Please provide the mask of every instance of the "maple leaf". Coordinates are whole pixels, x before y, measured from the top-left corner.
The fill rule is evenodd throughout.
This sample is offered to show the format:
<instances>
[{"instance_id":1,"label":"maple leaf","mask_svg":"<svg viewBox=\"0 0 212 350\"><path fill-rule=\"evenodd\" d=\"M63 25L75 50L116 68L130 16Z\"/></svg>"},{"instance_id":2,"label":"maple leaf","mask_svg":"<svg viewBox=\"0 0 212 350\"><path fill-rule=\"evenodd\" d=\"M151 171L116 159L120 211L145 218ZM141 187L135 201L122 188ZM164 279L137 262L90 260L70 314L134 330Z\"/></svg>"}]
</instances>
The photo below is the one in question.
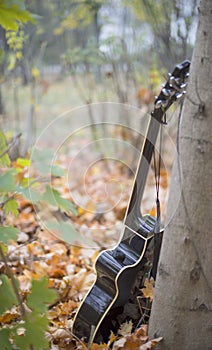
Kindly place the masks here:
<instances>
[{"instance_id":1,"label":"maple leaf","mask_svg":"<svg viewBox=\"0 0 212 350\"><path fill-rule=\"evenodd\" d=\"M6 275L2 274L0 277L0 293L1 297L0 310L0 314L3 314L6 310L11 308L14 305L18 305L18 301L12 285L11 281Z\"/></svg>"},{"instance_id":2,"label":"maple leaf","mask_svg":"<svg viewBox=\"0 0 212 350\"><path fill-rule=\"evenodd\" d=\"M3 349L12 350L14 349L9 340L10 334L10 330L6 328L2 328L1 330L0 328L0 336L1 342L1 346Z\"/></svg>"},{"instance_id":3,"label":"maple leaf","mask_svg":"<svg viewBox=\"0 0 212 350\"><path fill-rule=\"evenodd\" d=\"M32 284L31 293L27 298L27 303L28 307L41 313L46 312L46 308L47 310L46 304L50 304L56 300L56 292L47 288L48 281L47 278L44 278L40 280L32 280Z\"/></svg>"},{"instance_id":4,"label":"maple leaf","mask_svg":"<svg viewBox=\"0 0 212 350\"><path fill-rule=\"evenodd\" d=\"M142 292L144 297L147 298L151 299L149 300L151 301L153 300L154 292L154 280L152 277L150 280L147 278L146 277L144 284L144 288L142 288Z\"/></svg>"},{"instance_id":5,"label":"maple leaf","mask_svg":"<svg viewBox=\"0 0 212 350\"><path fill-rule=\"evenodd\" d=\"M6 244L9 244L10 240L16 240L18 235L20 231L20 230L12 226L0 226L0 242L2 242Z\"/></svg>"},{"instance_id":6,"label":"maple leaf","mask_svg":"<svg viewBox=\"0 0 212 350\"><path fill-rule=\"evenodd\" d=\"M48 324L48 320L46 316L41 315L36 312L32 312L24 316L24 324L18 325L16 327L16 332L14 335L14 340L17 347L22 350L26 350L31 349L32 345L34 350L44 350L48 348L48 342L45 336L45 331L47 330Z\"/></svg>"},{"instance_id":7,"label":"maple leaf","mask_svg":"<svg viewBox=\"0 0 212 350\"><path fill-rule=\"evenodd\" d=\"M127 334L131 334L132 330L132 326L133 326L132 320L131 319L128 323L127 321L121 325L118 331L118 334L121 335L126 336Z\"/></svg>"}]
</instances>

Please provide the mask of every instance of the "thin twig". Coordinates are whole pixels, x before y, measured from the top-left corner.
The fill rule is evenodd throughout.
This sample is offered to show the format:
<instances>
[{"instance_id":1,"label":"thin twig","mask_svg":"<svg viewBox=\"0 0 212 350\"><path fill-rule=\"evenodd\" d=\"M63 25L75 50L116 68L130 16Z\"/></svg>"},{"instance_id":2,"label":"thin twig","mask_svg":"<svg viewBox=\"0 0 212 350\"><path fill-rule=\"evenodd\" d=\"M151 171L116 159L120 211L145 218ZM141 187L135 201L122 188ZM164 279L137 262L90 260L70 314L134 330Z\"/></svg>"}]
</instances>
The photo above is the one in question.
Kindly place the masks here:
<instances>
[{"instance_id":1,"label":"thin twig","mask_svg":"<svg viewBox=\"0 0 212 350\"><path fill-rule=\"evenodd\" d=\"M6 150L5 150L0 154L0 158L1 158L6 154L8 153L10 149L14 146L17 141L22 135L22 133L19 133L13 137L8 146Z\"/></svg>"}]
</instances>

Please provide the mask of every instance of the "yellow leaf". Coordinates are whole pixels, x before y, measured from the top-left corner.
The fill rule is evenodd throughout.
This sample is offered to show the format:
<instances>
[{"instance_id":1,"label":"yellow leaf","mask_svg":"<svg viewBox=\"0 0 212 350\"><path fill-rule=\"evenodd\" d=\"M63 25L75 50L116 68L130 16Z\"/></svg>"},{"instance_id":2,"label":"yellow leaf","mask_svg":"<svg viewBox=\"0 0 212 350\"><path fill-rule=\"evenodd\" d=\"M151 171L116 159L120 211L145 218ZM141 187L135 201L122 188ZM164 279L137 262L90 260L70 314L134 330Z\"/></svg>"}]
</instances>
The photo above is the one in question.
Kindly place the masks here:
<instances>
[{"instance_id":1,"label":"yellow leaf","mask_svg":"<svg viewBox=\"0 0 212 350\"><path fill-rule=\"evenodd\" d=\"M84 209L82 207L78 207L77 210L79 215L82 215L84 213Z\"/></svg>"},{"instance_id":2,"label":"yellow leaf","mask_svg":"<svg viewBox=\"0 0 212 350\"><path fill-rule=\"evenodd\" d=\"M16 62L16 56L13 54L12 53L9 57L9 61L8 70L10 70L10 71L14 69Z\"/></svg>"},{"instance_id":3,"label":"yellow leaf","mask_svg":"<svg viewBox=\"0 0 212 350\"><path fill-rule=\"evenodd\" d=\"M32 76L36 79L38 79L40 76L40 72L37 67L34 66L31 71Z\"/></svg>"},{"instance_id":4,"label":"yellow leaf","mask_svg":"<svg viewBox=\"0 0 212 350\"><path fill-rule=\"evenodd\" d=\"M98 350L107 349L107 347L108 349L107 344L103 343L105 344L99 344L93 343L90 349L93 350Z\"/></svg>"},{"instance_id":5,"label":"yellow leaf","mask_svg":"<svg viewBox=\"0 0 212 350\"><path fill-rule=\"evenodd\" d=\"M23 56L21 51L17 51L16 53L16 57L19 61Z\"/></svg>"},{"instance_id":6,"label":"yellow leaf","mask_svg":"<svg viewBox=\"0 0 212 350\"><path fill-rule=\"evenodd\" d=\"M147 278L146 277L144 284L145 288L142 289L143 296L146 298L150 298L151 302L153 300L154 292L154 280L152 277L150 280Z\"/></svg>"},{"instance_id":7,"label":"yellow leaf","mask_svg":"<svg viewBox=\"0 0 212 350\"><path fill-rule=\"evenodd\" d=\"M116 335L112 332L111 332L109 340L109 344L113 344L116 339L117 339L117 335Z\"/></svg>"}]
</instances>

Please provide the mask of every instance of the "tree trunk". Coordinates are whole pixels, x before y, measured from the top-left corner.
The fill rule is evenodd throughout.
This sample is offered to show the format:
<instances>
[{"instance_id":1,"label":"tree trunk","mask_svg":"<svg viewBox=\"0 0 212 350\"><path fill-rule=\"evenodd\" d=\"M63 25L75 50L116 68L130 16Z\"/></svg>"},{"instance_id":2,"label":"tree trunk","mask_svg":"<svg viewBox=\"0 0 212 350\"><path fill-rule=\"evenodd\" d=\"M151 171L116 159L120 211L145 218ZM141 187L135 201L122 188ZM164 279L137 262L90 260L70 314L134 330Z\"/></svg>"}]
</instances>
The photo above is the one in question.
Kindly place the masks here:
<instances>
[{"instance_id":1,"label":"tree trunk","mask_svg":"<svg viewBox=\"0 0 212 350\"><path fill-rule=\"evenodd\" d=\"M199 22L190 73L190 80L180 128L179 145L179 154L174 163L167 217L167 223L164 236L159 264L152 311L149 328L150 337L160 336L164 339L159 345L159 350L198 350L202 349L207 350L212 349L212 270L211 266L212 246L211 234L212 222L211 218L212 206L212 188L211 184L212 172L211 160L212 150L211 134L212 126L211 108L212 64L212 0L202 0L199 9ZM177 206L176 199L179 195L179 188L181 188L181 197Z\"/></svg>"}]
</instances>

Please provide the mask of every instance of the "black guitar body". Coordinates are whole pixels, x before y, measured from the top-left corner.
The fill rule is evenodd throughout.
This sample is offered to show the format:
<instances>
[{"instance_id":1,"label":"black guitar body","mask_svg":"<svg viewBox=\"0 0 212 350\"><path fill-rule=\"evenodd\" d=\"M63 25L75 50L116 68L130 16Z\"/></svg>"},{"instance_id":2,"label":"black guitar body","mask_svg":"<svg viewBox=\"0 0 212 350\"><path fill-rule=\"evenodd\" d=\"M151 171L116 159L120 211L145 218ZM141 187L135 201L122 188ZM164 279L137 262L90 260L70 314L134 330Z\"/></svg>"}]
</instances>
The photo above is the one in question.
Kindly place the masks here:
<instances>
[{"instance_id":1,"label":"black guitar body","mask_svg":"<svg viewBox=\"0 0 212 350\"><path fill-rule=\"evenodd\" d=\"M83 338L87 341L92 342L105 342L107 341L111 331L116 332L119 326L116 320L117 315L122 312L123 307L129 298L130 293L138 273L146 262L145 253L149 244L153 237L153 232L155 224L155 218L149 215L140 219L140 226L136 232L125 226L124 233L121 241L114 249L103 251L99 256L96 262L97 277L94 285L85 298L79 309L74 321L73 330L74 334L79 338Z\"/></svg>"}]
</instances>

